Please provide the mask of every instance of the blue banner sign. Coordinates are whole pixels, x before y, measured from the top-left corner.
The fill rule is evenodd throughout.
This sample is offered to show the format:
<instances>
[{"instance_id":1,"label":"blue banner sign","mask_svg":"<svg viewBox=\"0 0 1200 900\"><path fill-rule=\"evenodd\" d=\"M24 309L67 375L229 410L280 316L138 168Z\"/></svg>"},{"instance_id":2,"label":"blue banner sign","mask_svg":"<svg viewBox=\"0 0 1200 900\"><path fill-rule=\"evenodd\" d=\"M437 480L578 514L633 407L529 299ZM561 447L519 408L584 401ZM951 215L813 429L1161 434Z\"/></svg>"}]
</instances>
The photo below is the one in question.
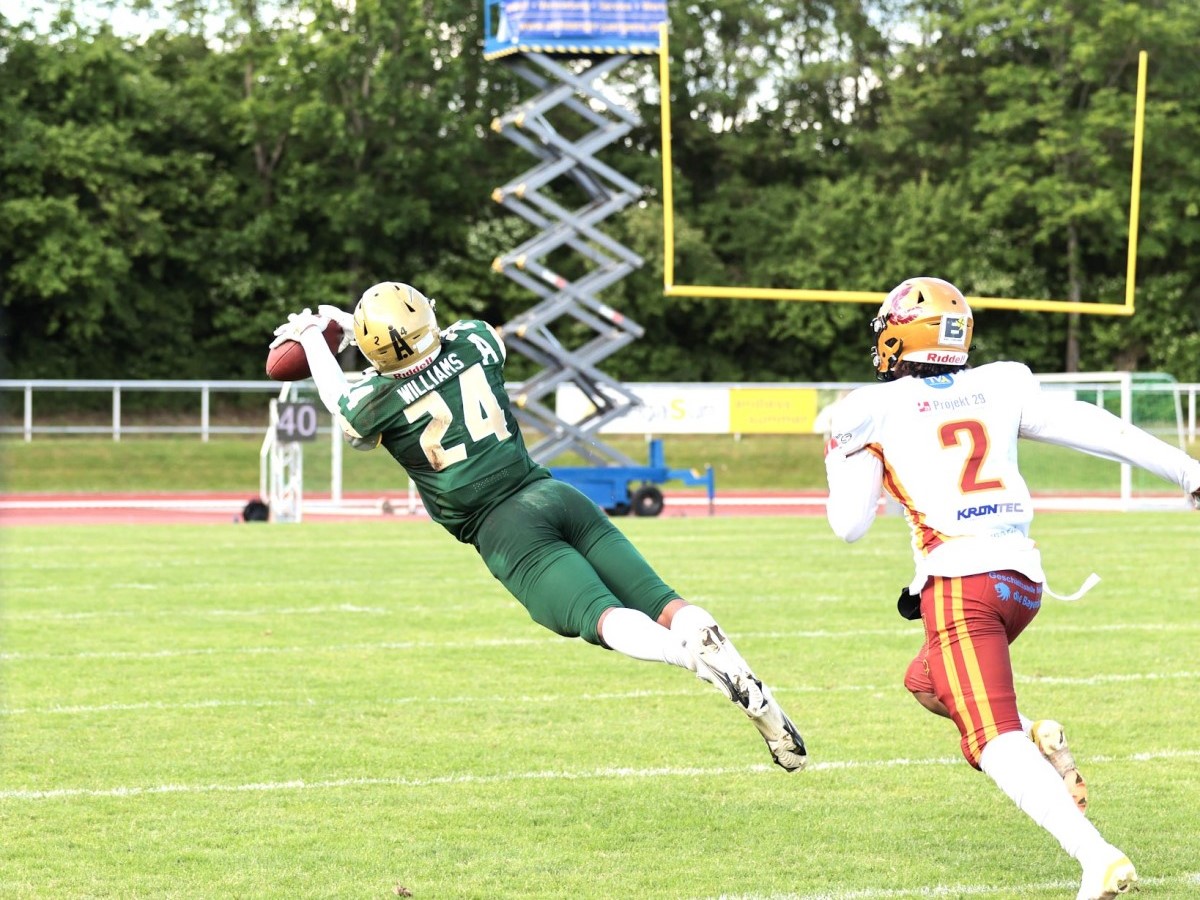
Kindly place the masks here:
<instances>
[{"instance_id":1,"label":"blue banner sign","mask_svg":"<svg viewBox=\"0 0 1200 900\"><path fill-rule=\"evenodd\" d=\"M660 45L660 27L667 19L666 0L485 0L485 58L492 58L516 52L535 52L577 54L604 53L656 53Z\"/></svg>"}]
</instances>

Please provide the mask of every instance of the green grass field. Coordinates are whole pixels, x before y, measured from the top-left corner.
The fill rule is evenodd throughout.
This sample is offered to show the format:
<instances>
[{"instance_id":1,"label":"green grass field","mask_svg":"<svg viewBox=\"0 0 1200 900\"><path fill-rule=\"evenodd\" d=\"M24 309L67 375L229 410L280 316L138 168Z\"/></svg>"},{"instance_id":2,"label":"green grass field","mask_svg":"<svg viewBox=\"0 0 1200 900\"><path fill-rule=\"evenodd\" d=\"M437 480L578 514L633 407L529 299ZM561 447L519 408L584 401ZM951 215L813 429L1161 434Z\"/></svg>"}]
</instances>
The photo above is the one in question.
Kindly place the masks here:
<instances>
[{"instance_id":1,"label":"green grass field","mask_svg":"<svg viewBox=\"0 0 1200 900\"><path fill-rule=\"evenodd\" d=\"M28 443L12 439L0 440L0 489L12 492L86 491L258 491L260 439L219 438L206 443L196 438L129 438L119 442L101 438L39 437ZM738 439L730 435L679 435L664 438L667 463L671 468L701 470L712 465L718 490L824 490L823 439L820 435L753 435ZM1115 491L1119 490L1119 466L1073 451L1028 441L1022 443L1022 468L1034 492ZM394 491L407 484L402 472L385 452L362 453L345 450L342 481L346 491ZM330 450L328 438L306 445L304 469L306 491L330 490ZM647 460L646 441L640 437L616 437L606 443L638 462ZM1170 485L1140 470L1133 471L1135 492L1172 492ZM553 462L557 465L580 465L580 458L569 454ZM1200 457L1200 443L1189 447L1191 455Z\"/></svg>"},{"instance_id":2,"label":"green grass field","mask_svg":"<svg viewBox=\"0 0 1200 900\"><path fill-rule=\"evenodd\" d=\"M638 662L545 632L492 580L473 553L427 521L393 520L344 524L14 528L0 530L4 633L0 658L0 897L374 898L717 898L1075 897L1078 866L960 756L953 726L922 711L901 687L902 673L920 643L919 625L897 617L893 599L911 569L901 520L884 517L858 545L842 545L820 518L622 519L621 526L676 588L713 611L801 727L813 758L808 771L790 775L774 767L756 731L726 700L682 670ZM1194 570L1200 518L1184 514L1046 514L1034 523L1052 584L1064 592L1096 570L1104 581L1078 604L1050 602L1013 649L1024 712L1063 719L1091 788L1091 819L1138 864L1147 898L1200 896L1200 592Z\"/></svg>"}]
</instances>

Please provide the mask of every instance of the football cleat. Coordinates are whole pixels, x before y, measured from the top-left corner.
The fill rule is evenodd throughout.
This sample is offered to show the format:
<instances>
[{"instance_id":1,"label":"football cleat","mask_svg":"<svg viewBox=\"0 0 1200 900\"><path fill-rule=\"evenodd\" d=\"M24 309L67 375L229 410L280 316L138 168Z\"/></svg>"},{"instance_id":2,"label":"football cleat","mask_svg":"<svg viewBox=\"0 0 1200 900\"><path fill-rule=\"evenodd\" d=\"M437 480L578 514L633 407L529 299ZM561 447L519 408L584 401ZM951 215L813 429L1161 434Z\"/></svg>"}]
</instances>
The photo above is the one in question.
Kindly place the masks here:
<instances>
[{"instance_id":1,"label":"football cleat","mask_svg":"<svg viewBox=\"0 0 1200 900\"><path fill-rule=\"evenodd\" d=\"M803 768L807 762L806 748L802 736L775 700L769 688L760 683L760 688L765 700L760 715L750 717L763 737L776 764L788 772L797 771Z\"/></svg>"},{"instance_id":2,"label":"football cleat","mask_svg":"<svg viewBox=\"0 0 1200 900\"><path fill-rule=\"evenodd\" d=\"M1093 867L1085 867L1077 900L1113 900L1120 895L1137 889L1138 876L1133 865L1127 857L1122 855L1104 865Z\"/></svg>"},{"instance_id":3,"label":"football cleat","mask_svg":"<svg viewBox=\"0 0 1200 900\"><path fill-rule=\"evenodd\" d=\"M1062 725L1054 720L1040 720L1031 727L1029 736L1043 755L1054 767L1081 812L1086 814L1088 803L1088 792L1086 782L1077 767L1067 743Z\"/></svg>"},{"instance_id":4,"label":"football cleat","mask_svg":"<svg viewBox=\"0 0 1200 900\"><path fill-rule=\"evenodd\" d=\"M769 691L755 675L716 625L699 629L695 637L684 641L684 646L692 653L698 677L714 685L749 717L765 740L775 762L787 771L795 771L803 767L807 760L805 745L798 731L783 712Z\"/></svg>"}]
</instances>

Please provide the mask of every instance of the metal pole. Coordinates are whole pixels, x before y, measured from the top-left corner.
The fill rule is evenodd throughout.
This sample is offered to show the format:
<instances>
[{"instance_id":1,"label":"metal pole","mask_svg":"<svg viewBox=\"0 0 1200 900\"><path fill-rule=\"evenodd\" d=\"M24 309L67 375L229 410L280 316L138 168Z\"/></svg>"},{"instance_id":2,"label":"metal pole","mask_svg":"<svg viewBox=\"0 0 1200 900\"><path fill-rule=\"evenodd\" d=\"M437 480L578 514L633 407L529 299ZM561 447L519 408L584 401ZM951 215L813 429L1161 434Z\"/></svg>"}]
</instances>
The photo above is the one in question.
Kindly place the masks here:
<instances>
[{"instance_id":1,"label":"metal pole","mask_svg":"<svg viewBox=\"0 0 1200 900\"><path fill-rule=\"evenodd\" d=\"M343 441L335 419L331 424L331 503L335 506L340 506L342 502L343 454Z\"/></svg>"}]
</instances>

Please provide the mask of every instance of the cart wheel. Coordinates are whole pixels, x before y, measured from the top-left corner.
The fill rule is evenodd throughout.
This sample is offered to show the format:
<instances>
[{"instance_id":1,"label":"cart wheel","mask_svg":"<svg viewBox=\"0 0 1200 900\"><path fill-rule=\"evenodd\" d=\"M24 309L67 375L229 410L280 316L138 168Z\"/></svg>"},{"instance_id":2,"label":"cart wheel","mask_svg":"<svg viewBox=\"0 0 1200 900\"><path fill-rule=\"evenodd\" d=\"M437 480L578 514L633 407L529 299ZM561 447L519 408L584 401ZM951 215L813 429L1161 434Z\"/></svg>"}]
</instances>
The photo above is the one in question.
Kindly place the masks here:
<instances>
[{"instance_id":1,"label":"cart wheel","mask_svg":"<svg viewBox=\"0 0 1200 900\"><path fill-rule=\"evenodd\" d=\"M654 485L643 485L631 494L631 503L634 514L638 516L657 516L662 512L664 505L663 493Z\"/></svg>"},{"instance_id":2,"label":"cart wheel","mask_svg":"<svg viewBox=\"0 0 1200 900\"><path fill-rule=\"evenodd\" d=\"M610 507L605 509L606 513L611 516L625 516L629 514L631 508L628 503L617 503Z\"/></svg>"}]
</instances>

